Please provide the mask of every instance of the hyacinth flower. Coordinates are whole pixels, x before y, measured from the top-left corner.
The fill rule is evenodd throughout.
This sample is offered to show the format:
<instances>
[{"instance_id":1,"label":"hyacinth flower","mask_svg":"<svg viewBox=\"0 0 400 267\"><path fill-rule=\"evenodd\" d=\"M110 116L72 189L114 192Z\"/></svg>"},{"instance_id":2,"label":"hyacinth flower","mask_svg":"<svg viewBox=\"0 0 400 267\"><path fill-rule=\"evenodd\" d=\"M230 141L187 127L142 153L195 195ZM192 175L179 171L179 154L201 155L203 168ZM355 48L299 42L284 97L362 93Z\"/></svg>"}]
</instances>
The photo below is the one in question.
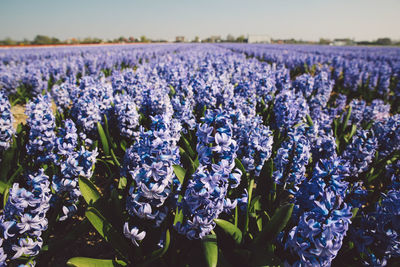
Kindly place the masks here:
<instances>
[{"instance_id":1,"label":"hyacinth flower","mask_svg":"<svg viewBox=\"0 0 400 267\"><path fill-rule=\"evenodd\" d=\"M183 130L186 131L186 128L190 130L195 129L196 123L195 117L192 111L195 104L193 92L192 88L188 86L187 88L181 90L176 92L171 101L174 111L174 117L181 121L183 126Z\"/></svg>"},{"instance_id":2,"label":"hyacinth flower","mask_svg":"<svg viewBox=\"0 0 400 267\"><path fill-rule=\"evenodd\" d=\"M178 222L176 226L178 232L185 235L189 239L197 239L202 238L211 232L215 225L214 219L218 218L219 214L236 206L236 201L231 201L226 198L228 189L237 187L240 182L241 173L236 168L234 171L237 146L236 141L232 139L233 135L231 119L225 111L218 109L216 111L208 110L204 118L202 119L203 123L198 126L197 133L198 143L196 148L199 156L199 166L193 175L186 189L182 204L182 208L184 217L183 222ZM229 204L229 209L225 206Z\"/></svg>"},{"instance_id":3,"label":"hyacinth flower","mask_svg":"<svg viewBox=\"0 0 400 267\"><path fill-rule=\"evenodd\" d=\"M112 109L113 91L111 86L101 79L94 79L91 77L83 77L80 81L80 87L74 87L70 95L73 102L72 103L71 113L76 120L76 124L87 135L94 135L97 131L97 123L102 121L105 115L108 119Z\"/></svg>"},{"instance_id":4,"label":"hyacinth flower","mask_svg":"<svg viewBox=\"0 0 400 267\"><path fill-rule=\"evenodd\" d=\"M378 142L372 131L364 130L358 130L356 134L353 138L351 143L347 147L343 153L341 157L345 162L347 162L350 168L349 171L349 175L353 177L357 177L359 173L366 171L374 158L377 147Z\"/></svg>"},{"instance_id":5,"label":"hyacinth flower","mask_svg":"<svg viewBox=\"0 0 400 267\"><path fill-rule=\"evenodd\" d=\"M27 148L27 152L31 157L36 157L39 163L53 161L55 158L53 151L55 144L56 137L55 134L55 118L51 108L51 99L49 95L40 95L28 103L25 113L28 117L27 122L30 128L29 137L29 141L26 147Z\"/></svg>"},{"instance_id":6,"label":"hyacinth flower","mask_svg":"<svg viewBox=\"0 0 400 267\"><path fill-rule=\"evenodd\" d=\"M57 135L56 142L56 146L55 150L59 157L66 157L74 151L76 147L78 142L78 138L77 131L75 124L72 120L68 119L64 121L64 127L59 128L59 132Z\"/></svg>"},{"instance_id":7,"label":"hyacinth flower","mask_svg":"<svg viewBox=\"0 0 400 267\"><path fill-rule=\"evenodd\" d=\"M311 147L309 139L305 134L303 125L295 129L291 129L288 134L288 140L283 142L280 148L278 149L277 154L274 160L274 164L276 169L273 174L276 183L284 186L287 184L292 184L296 188L305 178L306 165L307 165L311 155Z\"/></svg>"},{"instance_id":8,"label":"hyacinth flower","mask_svg":"<svg viewBox=\"0 0 400 267\"><path fill-rule=\"evenodd\" d=\"M358 251L364 255L363 259L365 265L378 266L386 266L389 260L393 257L400 257L400 222L399 218L400 214L400 191L395 189L391 189L386 194L382 194L381 200L376 203L375 211L367 212L362 212L361 221L357 227L351 228L350 233L350 237L354 242Z\"/></svg>"},{"instance_id":9,"label":"hyacinth flower","mask_svg":"<svg viewBox=\"0 0 400 267\"><path fill-rule=\"evenodd\" d=\"M123 232L125 237L131 240L131 241L135 246L139 246L138 240L139 241L140 241L144 239L146 235L146 233L145 231L139 232L139 230L137 227L133 227L130 231L129 226L130 225L126 222L124 225Z\"/></svg>"},{"instance_id":10,"label":"hyacinth flower","mask_svg":"<svg viewBox=\"0 0 400 267\"><path fill-rule=\"evenodd\" d=\"M297 79L292 82L292 83L293 88L298 92L302 92L305 98L309 98L314 92L314 86L315 80L314 82L314 77L309 74L305 73L295 78Z\"/></svg>"},{"instance_id":11,"label":"hyacinth flower","mask_svg":"<svg viewBox=\"0 0 400 267\"><path fill-rule=\"evenodd\" d=\"M283 240L285 249L289 251L294 258L293 262L285 264L291 266L330 266L332 261L336 256L341 247L349 226L352 215L351 208L343 200L347 193L348 184L344 181L344 176L348 169L346 165L342 165L339 159L335 159L321 160L315 168L311 179L305 181L300 185L300 189L295 193L295 209L292 219L295 226L290 229Z\"/></svg>"},{"instance_id":12,"label":"hyacinth flower","mask_svg":"<svg viewBox=\"0 0 400 267\"><path fill-rule=\"evenodd\" d=\"M277 128L282 131L286 131L293 126L298 123L302 121L306 114L309 114L309 108L307 103L302 94L298 93L297 94L292 90L284 90L277 95L275 99L274 106L274 111L276 123Z\"/></svg>"},{"instance_id":13,"label":"hyacinth flower","mask_svg":"<svg viewBox=\"0 0 400 267\"><path fill-rule=\"evenodd\" d=\"M359 125L364 119L366 104L367 103L363 100L360 100L354 99L350 102L350 105L352 108L349 123L350 124L354 124Z\"/></svg>"},{"instance_id":14,"label":"hyacinth flower","mask_svg":"<svg viewBox=\"0 0 400 267\"><path fill-rule=\"evenodd\" d=\"M140 107L140 111L146 116L152 116L161 115L169 117L173 117L172 116L174 112L172 104L167 92L164 87L158 86L153 87L152 88L150 84L142 93L143 98Z\"/></svg>"},{"instance_id":15,"label":"hyacinth flower","mask_svg":"<svg viewBox=\"0 0 400 267\"><path fill-rule=\"evenodd\" d=\"M133 138L137 129L139 125L139 114L137 110L138 108L134 102L134 98L126 94L121 95L117 95L114 97L115 103L114 109L115 115L117 120L118 128L122 136L129 138Z\"/></svg>"},{"instance_id":16,"label":"hyacinth flower","mask_svg":"<svg viewBox=\"0 0 400 267\"><path fill-rule=\"evenodd\" d=\"M17 73L13 68L8 68L3 65L4 68L0 67L0 87L4 92L7 95L11 94L15 94L20 83L19 79L20 79L18 71Z\"/></svg>"},{"instance_id":17,"label":"hyacinth flower","mask_svg":"<svg viewBox=\"0 0 400 267\"><path fill-rule=\"evenodd\" d=\"M76 151L78 146L78 134L74 122L71 120L64 121L64 128L60 129L56 142L56 150L58 161L55 163L60 166L61 174L53 176L52 187L57 194L53 197L56 199L64 193L68 193L68 199L62 209L64 214L60 219L60 222L72 216L77 210L75 204L81 194L78 185L78 179L80 175L88 179L90 179L93 174L93 167L95 164L98 153L96 148L92 151L87 150L83 145L80 150Z\"/></svg>"},{"instance_id":18,"label":"hyacinth flower","mask_svg":"<svg viewBox=\"0 0 400 267\"><path fill-rule=\"evenodd\" d=\"M0 217L0 224L3 253L0 264L4 265L10 261L18 258L24 255L29 256L36 256L42 248L43 242L41 235L47 228L48 222L46 218L47 211L49 210L51 197L49 177L45 175L43 169L39 169L39 173L28 175L27 180L28 189L20 188L19 183L14 183L10 191L8 200L4 209L4 213Z\"/></svg>"},{"instance_id":19,"label":"hyacinth flower","mask_svg":"<svg viewBox=\"0 0 400 267\"><path fill-rule=\"evenodd\" d=\"M60 85L54 85L51 90L51 93L56 105L59 112L63 112L64 110L68 110L70 107L71 103L70 92L74 89L70 89L75 86L74 84L67 82L65 82Z\"/></svg>"},{"instance_id":20,"label":"hyacinth flower","mask_svg":"<svg viewBox=\"0 0 400 267\"><path fill-rule=\"evenodd\" d=\"M367 113L364 117L364 121L367 122L372 122L370 121L376 122L383 121L388 118L389 118L390 114L390 106L389 104L385 104L383 100L379 99L374 99L371 103L371 105L366 107L366 113Z\"/></svg>"},{"instance_id":21,"label":"hyacinth flower","mask_svg":"<svg viewBox=\"0 0 400 267\"><path fill-rule=\"evenodd\" d=\"M26 69L26 72L22 78L22 81L25 87L28 88L30 93L34 96L39 96L42 92L42 91L47 89L47 80L43 78L43 76L41 72L34 69Z\"/></svg>"},{"instance_id":22,"label":"hyacinth flower","mask_svg":"<svg viewBox=\"0 0 400 267\"><path fill-rule=\"evenodd\" d=\"M88 150L83 146L81 146L81 149L77 151L71 153L65 160L61 161L61 176L54 176L52 186L55 191L59 194L66 192L68 193L69 197L68 201L65 204L62 209L64 214L60 219L62 221L70 217L75 213L77 209L75 205L81 193L78 186L78 178L81 176L90 179L93 175L93 168L96 162L96 158L98 154L96 147L92 152Z\"/></svg>"},{"instance_id":23,"label":"hyacinth flower","mask_svg":"<svg viewBox=\"0 0 400 267\"><path fill-rule=\"evenodd\" d=\"M384 157L390 156L394 151L400 150L400 114L396 114L380 122L374 123L373 127L375 134L378 140L379 156Z\"/></svg>"},{"instance_id":24,"label":"hyacinth flower","mask_svg":"<svg viewBox=\"0 0 400 267\"><path fill-rule=\"evenodd\" d=\"M238 149L237 153L241 161L247 172L253 172L257 178L260 174L261 170L266 160L270 158L272 151L273 137L272 132L269 127L262 124L263 123L261 117L257 116L253 116L245 117L240 110L236 116L240 118L238 120L234 125L234 136L236 141L237 139Z\"/></svg>"},{"instance_id":25,"label":"hyacinth flower","mask_svg":"<svg viewBox=\"0 0 400 267\"><path fill-rule=\"evenodd\" d=\"M6 95L4 91L0 91L0 156L2 152L3 151L7 149L8 149L11 143L12 139L12 137L15 131L13 127L14 118L11 112L11 106ZM0 160L1 162L1 157Z\"/></svg>"},{"instance_id":26,"label":"hyacinth flower","mask_svg":"<svg viewBox=\"0 0 400 267\"><path fill-rule=\"evenodd\" d=\"M131 176L135 184L130 187L126 205L127 211L133 217L144 219L154 222L154 226L159 227L165 218L169 209L165 202L172 196L172 189L176 177L173 170L173 165L180 165L180 159L179 150L177 144L180 138L180 133L181 127L178 121L165 116L156 116L152 118L151 129L147 131L141 126L137 140L126 152L123 165L123 174ZM135 231L126 229L126 234L132 236ZM126 224L125 228L129 228Z\"/></svg>"}]
</instances>

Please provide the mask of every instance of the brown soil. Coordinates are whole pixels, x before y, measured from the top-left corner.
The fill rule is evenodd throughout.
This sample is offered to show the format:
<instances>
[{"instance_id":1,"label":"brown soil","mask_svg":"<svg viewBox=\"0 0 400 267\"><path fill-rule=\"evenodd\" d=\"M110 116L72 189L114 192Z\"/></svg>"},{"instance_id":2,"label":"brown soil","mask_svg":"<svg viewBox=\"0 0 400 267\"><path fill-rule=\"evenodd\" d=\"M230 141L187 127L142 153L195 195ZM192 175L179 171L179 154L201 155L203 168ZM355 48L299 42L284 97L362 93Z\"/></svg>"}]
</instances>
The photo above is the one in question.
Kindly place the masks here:
<instances>
[{"instance_id":1,"label":"brown soil","mask_svg":"<svg viewBox=\"0 0 400 267\"><path fill-rule=\"evenodd\" d=\"M16 105L11 107L11 113L12 113L14 117L14 121L13 126L15 130L20 123L25 124L26 122L27 117L25 113L25 105ZM54 115L55 113L57 108L55 103L53 101L52 104L51 108L53 112Z\"/></svg>"},{"instance_id":2,"label":"brown soil","mask_svg":"<svg viewBox=\"0 0 400 267\"><path fill-rule=\"evenodd\" d=\"M24 112L25 112L25 106L23 105L16 105L12 107L11 108L11 113L13 114L14 118L14 122L13 126L15 130L20 123L25 124L26 122L27 117Z\"/></svg>"}]
</instances>

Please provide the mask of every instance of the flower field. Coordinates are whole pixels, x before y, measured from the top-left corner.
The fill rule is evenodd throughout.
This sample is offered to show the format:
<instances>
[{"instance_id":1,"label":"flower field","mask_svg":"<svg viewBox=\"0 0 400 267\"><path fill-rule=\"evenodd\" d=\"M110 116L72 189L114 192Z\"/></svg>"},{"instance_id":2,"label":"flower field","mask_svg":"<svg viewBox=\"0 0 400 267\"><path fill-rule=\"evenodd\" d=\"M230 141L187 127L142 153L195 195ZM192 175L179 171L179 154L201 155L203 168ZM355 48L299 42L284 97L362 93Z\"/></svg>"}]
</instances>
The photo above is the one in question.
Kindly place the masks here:
<instances>
[{"instance_id":1,"label":"flower field","mask_svg":"<svg viewBox=\"0 0 400 267\"><path fill-rule=\"evenodd\" d=\"M4 49L0 50L0 266L210 266L399 266L400 262L400 48L227 44L176 44ZM15 126L12 106L25 110L26 120Z\"/></svg>"}]
</instances>

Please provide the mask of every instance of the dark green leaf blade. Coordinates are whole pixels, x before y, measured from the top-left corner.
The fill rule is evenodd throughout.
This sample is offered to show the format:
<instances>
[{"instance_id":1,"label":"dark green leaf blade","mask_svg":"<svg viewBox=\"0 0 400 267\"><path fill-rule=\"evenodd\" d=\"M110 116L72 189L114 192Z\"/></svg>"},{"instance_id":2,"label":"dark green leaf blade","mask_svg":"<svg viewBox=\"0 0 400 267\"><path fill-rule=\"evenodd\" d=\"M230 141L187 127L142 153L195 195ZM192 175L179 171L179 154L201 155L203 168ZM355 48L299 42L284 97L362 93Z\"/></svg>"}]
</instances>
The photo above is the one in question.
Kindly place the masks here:
<instances>
[{"instance_id":1,"label":"dark green leaf blade","mask_svg":"<svg viewBox=\"0 0 400 267\"><path fill-rule=\"evenodd\" d=\"M173 168L174 172L181 184L183 184L184 179L186 174L186 170L181 167L182 166L177 165L173 165Z\"/></svg>"},{"instance_id":2,"label":"dark green leaf blade","mask_svg":"<svg viewBox=\"0 0 400 267\"><path fill-rule=\"evenodd\" d=\"M255 244L258 245L262 243L260 242L266 243L270 240L274 239L278 233L282 231L290 219L293 211L294 204L287 204L277 209L271 219L260 234L259 234L255 240Z\"/></svg>"},{"instance_id":3,"label":"dark green leaf blade","mask_svg":"<svg viewBox=\"0 0 400 267\"><path fill-rule=\"evenodd\" d=\"M102 144L103 150L105 155L108 156L110 155L110 151L108 141L104 130L100 122L97 122L97 127L100 138Z\"/></svg>"},{"instance_id":4,"label":"dark green leaf blade","mask_svg":"<svg viewBox=\"0 0 400 267\"><path fill-rule=\"evenodd\" d=\"M128 266L126 265L128 264L123 261L119 260L111 260L98 259L83 257L75 257L68 260L67 263L68 266L77 267L107 267L124 266Z\"/></svg>"},{"instance_id":5,"label":"dark green leaf blade","mask_svg":"<svg viewBox=\"0 0 400 267\"><path fill-rule=\"evenodd\" d=\"M100 193L96 188L92 182L84 177L79 177L79 186L81 193L87 204L91 205L95 203L101 197Z\"/></svg>"},{"instance_id":6,"label":"dark green leaf blade","mask_svg":"<svg viewBox=\"0 0 400 267\"><path fill-rule=\"evenodd\" d=\"M216 267L218 262L218 248L216 235L212 234L209 235L204 237L201 241L202 246L206 262L208 267Z\"/></svg>"},{"instance_id":7,"label":"dark green leaf blade","mask_svg":"<svg viewBox=\"0 0 400 267\"><path fill-rule=\"evenodd\" d=\"M242 241L242 231L237 227L233 224L225 220L221 219L215 219L214 222L215 220L216 225L222 229L225 233L232 237L234 241L238 244L240 244Z\"/></svg>"},{"instance_id":8,"label":"dark green leaf blade","mask_svg":"<svg viewBox=\"0 0 400 267\"><path fill-rule=\"evenodd\" d=\"M128 257L130 250L129 246L126 242L125 238L121 234L122 229L118 232L111 224L98 210L93 207L89 207L85 213L86 218L87 218L101 236L108 242L110 242L111 246L119 253L121 257L126 258Z\"/></svg>"}]
</instances>

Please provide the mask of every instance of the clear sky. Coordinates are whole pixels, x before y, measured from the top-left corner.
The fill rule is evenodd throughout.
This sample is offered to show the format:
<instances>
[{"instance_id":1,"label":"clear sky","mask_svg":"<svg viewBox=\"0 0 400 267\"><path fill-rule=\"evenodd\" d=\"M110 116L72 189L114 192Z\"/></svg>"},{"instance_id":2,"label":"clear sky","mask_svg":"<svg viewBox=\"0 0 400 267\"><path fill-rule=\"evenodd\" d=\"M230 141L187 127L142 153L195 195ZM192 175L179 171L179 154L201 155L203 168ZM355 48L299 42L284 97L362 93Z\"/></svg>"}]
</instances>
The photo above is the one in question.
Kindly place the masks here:
<instances>
[{"instance_id":1,"label":"clear sky","mask_svg":"<svg viewBox=\"0 0 400 267\"><path fill-rule=\"evenodd\" d=\"M400 39L400 0L246 0L108 0L0 0L0 40L8 37L19 40L25 38L32 39L38 34L53 36L59 39L93 37L108 39L124 36L140 37L142 35L156 39L172 39L179 34L191 39L197 36L204 38L213 35L220 35L225 38L228 33L235 36L251 34L267 34L273 38L292 38L307 40L317 40L321 38L354 38L358 40L371 40L383 37L389 37L393 39Z\"/></svg>"}]
</instances>

